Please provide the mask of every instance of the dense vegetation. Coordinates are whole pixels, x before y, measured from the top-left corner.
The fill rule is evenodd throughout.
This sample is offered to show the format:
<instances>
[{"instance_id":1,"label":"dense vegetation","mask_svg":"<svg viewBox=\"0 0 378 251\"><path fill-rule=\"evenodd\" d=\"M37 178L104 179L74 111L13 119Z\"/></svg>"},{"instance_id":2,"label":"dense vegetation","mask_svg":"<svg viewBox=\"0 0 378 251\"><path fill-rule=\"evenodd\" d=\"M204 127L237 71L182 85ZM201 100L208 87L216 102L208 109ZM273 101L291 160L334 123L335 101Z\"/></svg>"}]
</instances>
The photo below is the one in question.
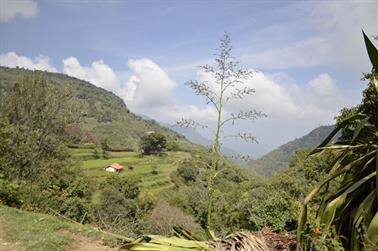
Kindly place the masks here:
<instances>
[{"instance_id":1,"label":"dense vegetation","mask_svg":"<svg viewBox=\"0 0 378 251\"><path fill-rule=\"evenodd\" d=\"M365 34L363 34L370 59L373 67L371 73L365 75L365 79L369 81L367 87L363 92L363 99L360 105L343 110L337 121L337 127L318 148L314 150L313 154L320 152L334 152L337 156L334 162L325 169L327 175L307 196L302 207L298 231L298 243L302 249L309 249L316 243L312 239L308 242L304 234L307 217L308 205L318 193L324 193L322 202L318 206L317 218L315 222L318 229L319 240L326 240L329 235L333 235L333 242L329 244L321 241L320 245L334 249L340 249L344 247L348 250L376 250L378 243L378 192L377 188L378 178L378 148L377 144L378 140L378 51ZM341 138L333 144L327 145L335 134L341 130L342 134ZM330 191L329 187L336 183L336 189ZM337 239L341 244L334 244Z\"/></svg>"},{"instance_id":2,"label":"dense vegetation","mask_svg":"<svg viewBox=\"0 0 378 251\"><path fill-rule=\"evenodd\" d=\"M117 161L121 161L123 152L112 152L111 141L107 139L101 141L101 154L97 151L96 144L87 144L92 157L96 161L95 170L89 160L81 168L83 152L78 153L78 149L69 150L66 146L72 144L72 134L65 129L82 125L82 121L78 120L77 113L82 111L82 105L65 86L57 86L48 82L44 75L37 72L29 72L3 93L5 97L1 100L0 121L1 125L0 130L1 139L0 156L0 201L4 204L30 210L60 215L82 223L91 223L109 231L121 233L128 236L135 236L143 230L148 228L147 222L148 216L156 201L152 196L139 194L143 189L143 185L137 174L147 173L153 176L147 186L162 185L170 185L168 175L163 171L175 166L170 153L159 156L160 160L156 161L150 157L139 156L135 153L131 153L133 161L123 163L130 172L135 167L134 175L107 174L104 169L116 157ZM176 134L152 124L151 127L161 131L160 137L166 142L165 134L169 140L176 136L170 146L178 150L180 141L192 146ZM178 153L172 157L178 159L186 153ZM148 167L142 168L139 162L145 161ZM159 164L165 160L164 168ZM163 180L159 178L159 171L163 176ZM90 166L94 172L88 172ZM159 147L159 152L166 149ZM92 176L101 173L100 177ZM141 121L142 125L149 123Z\"/></svg>"}]
</instances>

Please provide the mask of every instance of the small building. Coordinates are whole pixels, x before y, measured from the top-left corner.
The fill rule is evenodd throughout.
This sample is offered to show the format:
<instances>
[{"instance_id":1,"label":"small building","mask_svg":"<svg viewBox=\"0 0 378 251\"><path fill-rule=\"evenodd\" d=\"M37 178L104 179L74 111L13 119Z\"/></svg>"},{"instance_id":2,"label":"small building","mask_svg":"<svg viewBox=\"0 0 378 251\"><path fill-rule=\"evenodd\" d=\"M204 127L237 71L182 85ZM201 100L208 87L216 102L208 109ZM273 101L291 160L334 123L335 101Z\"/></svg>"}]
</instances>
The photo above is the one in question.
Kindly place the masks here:
<instances>
[{"instance_id":1,"label":"small building","mask_svg":"<svg viewBox=\"0 0 378 251\"><path fill-rule=\"evenodd\" d=\"M105 171L110 172L119 172L123 170L123 166L118 163L114 163L110 165L105 168Z\"/></svg>"}]
</instances>

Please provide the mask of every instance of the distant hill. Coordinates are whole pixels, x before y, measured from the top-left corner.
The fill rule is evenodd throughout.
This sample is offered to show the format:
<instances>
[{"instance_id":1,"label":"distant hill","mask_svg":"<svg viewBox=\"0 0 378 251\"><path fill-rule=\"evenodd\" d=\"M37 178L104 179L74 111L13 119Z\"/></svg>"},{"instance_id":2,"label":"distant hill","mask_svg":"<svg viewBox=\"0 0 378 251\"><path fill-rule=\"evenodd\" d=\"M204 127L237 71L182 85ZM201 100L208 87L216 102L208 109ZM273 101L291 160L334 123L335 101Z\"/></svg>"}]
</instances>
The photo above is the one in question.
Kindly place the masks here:
<instances>
[{"instance_id":1,"label":"distant hill","mask_svg":"<svg viewBox=\"0 0 378 251\"><path fill-rule=\"evenodd\" d=\"M189 150L199 148L190 142L181 135L169 129L162 127L156 122L144 119L130 112L123 100L111 92L95 86L88 82L62 74L28 70L19 68L14 68L0 67L0 101L11 88L15 82L22 80L23 76L33 73L44 74L49 83L63 89L67 88L78 101L81 120L77 126L68 128L67 129L72 138L73 143L78 144L100 142L105 138L112 149L128 149L137 150L140 139L147 131L155 131L164 134L170 142L176 142L181 149Z\"/></svg>"},{"instance_id":2,"label":"distant hill","mask_svg":"<svg viewBox=\"0 0 378 251\"><path fill-rule=\"evenodd\" d=\"M274 173L274 172L288 164L293 154L298 150L302 148L313 148L320 144L328 135L335 127L333 124L329 126L321 126L313 130L308 134L302 137L289 142L283 145L265 155L259 159L250 161L247 166L255 171L260 174L265 175L270 175Z\"/></svg>"}]
</instances>

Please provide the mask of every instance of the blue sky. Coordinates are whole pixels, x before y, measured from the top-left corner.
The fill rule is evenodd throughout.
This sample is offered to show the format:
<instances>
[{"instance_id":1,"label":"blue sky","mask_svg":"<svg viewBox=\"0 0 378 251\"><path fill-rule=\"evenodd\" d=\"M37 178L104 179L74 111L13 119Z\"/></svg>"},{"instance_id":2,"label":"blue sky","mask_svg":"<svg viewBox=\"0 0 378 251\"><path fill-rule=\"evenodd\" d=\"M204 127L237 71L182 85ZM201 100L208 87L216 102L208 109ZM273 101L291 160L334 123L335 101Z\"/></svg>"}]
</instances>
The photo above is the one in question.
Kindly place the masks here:
<instances>
[{"instance_id":1,"label":"blue sky","mask_svg":"<svg viewBox=\"0 0 378 251\"><path fill-rule=\"evenodd\" d=\"M92 82L96 85L112 91L123 98L132 111L149 116L159 121L173 123L183 117L196 119L210 125L214 125L214 110L206 106L203 99L196 97L184 83L190 79L211 80L211 77L199 71L197 66L212 62L213 53L225 31L230 34L236 58L241 62L240 66L259 71L245 84L256 89L256 95L240 103L230 103L226 110L226 115L238 110L254 108L264 111L269 117L250 123L244 122L233 128L226 128L224 133L228 134L237 131L251 131L259 140L259 144L252 145L226 140L225 145L243 153L249 153L255 158L291 139L301 136L320 125L333 123L333 118L342 107L359 104L364 83L360 81L361 73L370 69L361 34L361 27L370 35L378 35L378 0L344 1L201 1L197 0L175 1L171 0L129 1L64 1L0 0L0 65L61 72ZM200 132L211 139L213 133L209 130Z\"/></svg>"}]
</instances>

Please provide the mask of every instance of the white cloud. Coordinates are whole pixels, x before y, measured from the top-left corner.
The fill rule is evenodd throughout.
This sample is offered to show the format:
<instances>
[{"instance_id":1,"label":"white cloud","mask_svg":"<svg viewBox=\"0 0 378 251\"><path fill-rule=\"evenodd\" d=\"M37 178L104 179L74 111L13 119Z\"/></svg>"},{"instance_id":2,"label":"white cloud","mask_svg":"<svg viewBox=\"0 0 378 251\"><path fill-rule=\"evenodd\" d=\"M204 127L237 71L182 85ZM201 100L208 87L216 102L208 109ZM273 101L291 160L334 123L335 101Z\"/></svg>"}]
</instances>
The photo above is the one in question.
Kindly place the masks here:
<instances>
[{"instance_id":1,"label":"white cloud","mask_svg":"<svg viewBox=\"0 0 378 251\"><path fill-rule=\"evenodd\" d=\"M266 113L269 117L260 119L253 123L249 121L240 121L233 126L229 125L224 130L224 134L233 134L239 132L250 132L256 136L260 143L259 145L249 144L242 141L224 140L225 145L243 153L260 155L296 137L302 136L318 126L330 124L334 124L334 118L338 113L340 109L349 105L344 93L338 88L337 83L330 75L326 73L320 74L313 79L306 83L296 83L294 79L284 73L275 74L271 76L260 72L255 72L252 78L244 82L244 86L256 89L252 96L247 96L241 100L230 100L224 103L224 116L226 117L231 113L236 113L241 110L246 111L253 109ZM197 76L198 81L207 81L215 92L217 86L214 83L214 78L207 73L199 71ZM204 133L208 137L212 135ZM225 98L230 97L229 93Z\"/></svg>"},{"instance_id":2,"label":"white cloud","mask_svg":"<svg viewBox=\"0 0 378 251\"><path fill-rule=\"evenodd\" d=\"M272 77L261 72L254 72L253 77L244 82L244 86L255 89L255 94L246 97L242 99L230 99L225 105L227 113L237 112L241 109L246 110L254 109L265 112L270 118L278 120L284 119L287 120L303 120L324 123L331 123L338 110L345 105L345 101L337 87L336 82L332 77L327 74L321 74L306 84L301 85L294 82L290 82L282 83L278 81L276 76ZM206 81L211 85L213 90L216 91L218 87L214 83L214 79L207 73L199 71L198 76L199 81ZM290 77L285 76L286 81L293 81ZM323 102L318 102L320 97ZM230 93L226 97L230 97Z\"/></svg>"},{"instance_id":3,"label":"white cloud","mask_svg":"<svg viewBox=\"0 0 378 251\"><path fill-rule=\"evenodd\" d=\"M132 71L132 75L123 88L121 95L131 110L138 113L145 114L159 121L165 122L174 123L182 118L189 118L204 121L211 121L215 116L214 110L208 107L200 108L192 104L188 105L180 104L175 97L175 92L177 85L160 66L151 60L146 58L135 60L129 60L128 65L129 69Z\"/></svg>"},{"instance_id":4,"label":"white cloud","mask_svg":"<svg viewBox=\"0 0 378 251\"><path fill-rule=\"evenodd\" d=\"M336 81L333 79L327 74L320 74L317 78L310 80L308 83L314 90L318 95L323 96L328 96L332 95L336 93Z\"/></svg>"},{"instance_id":5,"label":"white cloud","mask_svg":"<svg viewBox=\"0 0 378 251\"><path fill-rule=\"evenodd\" d=\"M56 68L50 64L50 61L48 57L43 55L38 56L33 59L23 56L18 55L14 52L9 52L7 53L0 53L0 65L8 67L19 67L34 70L44 70L52 72L57 72Z\"/></svg>"},{"instance_id":6,"label":"white cloud","mask_svg":"<svg viewBox=\"0 0 378 251\"><path fill-rule=\"evenodd\" d=\"M35 1L29 0L0 0L0 22L7 22L11 21L18 16L21 16L25 18L29 18L34 17L37 15L38 11L37 3Z\"/></svg>"},{"instance_id":7,"label":"white cloud","mask_svg":"<svg viewBox=\"0 0 378 251\"><path fill-rule=\"evenodd\" d=\"M170 78L165 71L161 69L158 65L151 60L146 58L136 60L130 59L128 62L128 67L133 73L133 74L126 83L125 90L123 94L126 101L129 102L133 106L138 108L160 106L170 104L173 95L173 91L178 84Z\"/></svg>"},{"instance_id":8,"label":"white cloud","mask_svg":"<svg viewBox=\"0 0 378 251\"><path fill-rule=\"evenodd\" d=\"M167 123L171 124L175 124L182 119L190 119L198 123L202 126L209 126L211 129L216 120L217 112L213 107L207 106L203 107L199 107L195 105L174 104L167 106L151 107L147 109L141 109L139 108L135 111L140 111L141 114L146 114L154 119L158 121Z\"/></svg>"},{"instance_id":9,"label":"white cloud","mask_svg":"<svg viewBox=\"0 0 378 251\"><path fill-rule=\"evenodd\" d=\"M113 92L118 92L119 88L117 77L113 70L101 60L92 62L90 66L82 66L76 57L70 57L63 60L63 72L71 76L81 79L85 80L97 86Z\"/></svg>"}]
</instances>

